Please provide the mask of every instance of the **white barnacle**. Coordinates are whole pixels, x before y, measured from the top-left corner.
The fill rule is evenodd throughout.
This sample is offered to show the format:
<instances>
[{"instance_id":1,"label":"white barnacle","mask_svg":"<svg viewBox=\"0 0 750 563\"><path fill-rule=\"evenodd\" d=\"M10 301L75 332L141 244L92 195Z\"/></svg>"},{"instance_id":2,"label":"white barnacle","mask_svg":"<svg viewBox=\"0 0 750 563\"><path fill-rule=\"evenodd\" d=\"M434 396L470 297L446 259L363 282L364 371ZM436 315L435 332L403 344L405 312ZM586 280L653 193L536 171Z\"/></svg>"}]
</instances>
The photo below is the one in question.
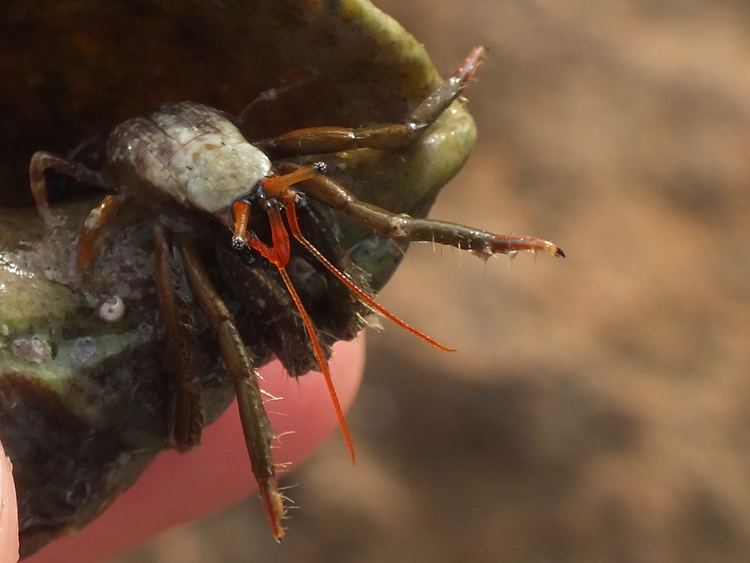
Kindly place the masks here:
<instances>
[{"instance_id":1,"label":"white barnacle","mask_svg":"<svg viewBox=\"0 0 750 563\"><path fill-rule=\"evenodd\" d=\"M99 306L97 311L99 318L109 323L117 322L122 319L125 313L125 304L123 299L119 295L114 295L103 301Z\"/></svg>"}]
</instances>

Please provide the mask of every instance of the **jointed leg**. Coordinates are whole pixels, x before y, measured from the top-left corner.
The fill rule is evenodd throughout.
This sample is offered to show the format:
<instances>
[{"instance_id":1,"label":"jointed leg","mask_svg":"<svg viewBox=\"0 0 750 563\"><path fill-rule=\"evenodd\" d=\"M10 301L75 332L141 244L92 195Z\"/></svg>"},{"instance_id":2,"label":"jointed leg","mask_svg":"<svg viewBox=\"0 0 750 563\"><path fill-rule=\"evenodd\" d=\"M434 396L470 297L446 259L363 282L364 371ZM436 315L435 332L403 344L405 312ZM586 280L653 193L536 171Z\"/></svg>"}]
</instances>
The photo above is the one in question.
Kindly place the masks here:
<instances>
[{"instance_id":1,"label":"jointed leg","mask_svg":"<svg viewBox=\"0 0 750 563\"><path fill-rule=\"evenodd\" d=\"M79 268L83 272L87 271L96 256L107 241L107 234L117 230L119 226L116 221L124 205L128 202L128 197L121 195L109 195L104 197L98 206L91 211L79 230L79 239L77 251L77 260Z\"/></svg>"},{"instance_id":2,"label":"jointed leg","mask_svg":"<svg viewBox=\"0 0 750 563\"><path fill-rule=\"evenodd\" d=\"M91 170L80 164L47 152L39 151L32 156L29 170L31 190L39 213L48 227L53 227L62 219L49 208L47 185L44 172L49 169L74 178L80 182L109 190L113 189L104 180L99 173ZM79 242L77 252L77 262L82 272L86 272L106 240L109 232L117 229L116 219L128 199L121 195L107 195L99 205L91 211L79 231Z\"/></svg>"},{"instance_id":3,"label":"jointed leg","mask_svg":"<svg viewBox=\"0 0 750 563\"><path fill-rule=\"evenodd\" d=\"M83 183L104 188L110 188L99 174L77 163L69 161L59 156L43 151L38 151L32 156L29 170L31 190L39 213L49 227L55 226L59 219L49 208L48 193L44 172L48 169L52 169L62 174L70 176Z\"/></svg>"},{"instance_id":4,"label":"jointed leg","mask_svg":"<svg viewBox=\"0 0 750 563\"><path fill-rule=\"evenodd\" d=\"M460 93L477 67L485 50L481 47L475 47L454 74L423 101L403 123L382 124L357 128L333 127L310 127L289 132L278 137L254 142L258 147L268 151L283 154L320 154L367 147L384 150L395 150L405 147L419 137L429 127Z\"/></svg>"},{"instance_id":5,"label":"jointed leg","mask_svg":"<svg viewBox=\"0 0 750 563\"><path fill-rule=\"evenodd\" d=\"M185 241L181 241L179 247L183 260L189 284L197 299L201 309L218 338L222 355L226 368L233 380L238 400L239 411L253 472L258 483L260 495L274 537L280 541L285 533L281 523L284 512L283 498L278 489L275 473L275 467L271 451L271 444L274 434L265 411L255 369L242 340L235 326L232 315L217 293L210 280L194 247Z\"/></svg>"},{"instance_id":6,"label":"jointed leg","mask_svg":"<svg viewBox=\"0 0 750 563\"><path fill-rule=\"evenodd\" d=\"M565 257L564 253L556 244L535 237L508 235L500 235L453 223L428 219L418 219L405 214L396 214L359 200L352 192L329 177L315 173L300 184L302 190L332 208L346 214L378 234L397 240L432 242L472 251L482 256L523 251L542 251L558 256ZM286 163L279 168L286 173L296 173L307 168L294 164Z\"/></svg>"},{"instance_id":7,"label":"jointed leg","mask_svg":"<svg viewBox=\"0 0 750 563\"><path fill-rule=\"evenodd\" d=\"M173 269L172 246L167 234L162 230L157 228L154 233L156 261L156 279L161 313L168 335L167 357L170 363L169 370L172 375L172 390L168 421L168 439L178 451L186 451L199 443L204 420L202 409L198 359L195 351L199 349L193 333L193 323L190 308L180 293L179 284L176 278L177 274Z\"/></svg>"}]
</instances>

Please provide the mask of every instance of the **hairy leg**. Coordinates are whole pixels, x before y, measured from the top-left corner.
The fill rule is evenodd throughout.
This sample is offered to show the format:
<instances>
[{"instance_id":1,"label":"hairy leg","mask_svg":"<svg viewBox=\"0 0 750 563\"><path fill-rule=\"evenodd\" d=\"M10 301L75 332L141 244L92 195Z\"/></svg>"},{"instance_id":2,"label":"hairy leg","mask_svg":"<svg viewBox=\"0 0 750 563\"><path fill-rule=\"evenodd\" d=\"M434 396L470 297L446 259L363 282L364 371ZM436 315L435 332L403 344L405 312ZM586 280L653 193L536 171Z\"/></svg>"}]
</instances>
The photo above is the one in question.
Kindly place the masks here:
<instances>
[{"instance_id":1,"label":"hairy leg","mask_svg":"<svg viewBox=\"0 0 750 563\"><path fill-rule=\"evenodd\" d=\"M232 315L216 291L195 248L188 241L180 240L179 247L189 284L196 297L200 307L218 338L225 366L233 380L238 400L239 411L253 472L258 483L261 499L274 537L280 541L285 533L281 523L285 511L282 496L279 491L275 473L276 469L271 452L271 444L275 436L265 410L255 368L237 329Z\"/></svg>"},{"instance_id":2,"label":"hairy leg","mask_svg":"<svg viewBox=\"0 0 750 563\"><path fill-rule=\"evenodd\" d=\"M416 242L432 242L472 251L482 256L523 251L540 251L563 257L563 251L554 243L534 237L496 234L454 223L429 219L414 218L406 214L396 214L358 199L354 193L328 176L317 174L311 175L298 185L300 190L357 221L376 233L398 241L405 240ZM305 169L305 167L290 163L280 165L281 172L290 173Z\"/></svg>"}]
</instances>

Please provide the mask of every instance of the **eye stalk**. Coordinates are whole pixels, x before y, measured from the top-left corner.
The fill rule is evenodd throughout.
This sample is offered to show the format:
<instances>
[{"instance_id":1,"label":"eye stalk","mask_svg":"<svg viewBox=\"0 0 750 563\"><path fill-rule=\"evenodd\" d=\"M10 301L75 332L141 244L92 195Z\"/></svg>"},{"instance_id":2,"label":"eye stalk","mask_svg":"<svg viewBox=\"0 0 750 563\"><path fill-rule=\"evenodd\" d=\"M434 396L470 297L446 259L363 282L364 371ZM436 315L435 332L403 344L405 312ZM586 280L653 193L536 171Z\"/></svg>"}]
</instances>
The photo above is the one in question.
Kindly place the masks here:
<instances>
[{"instance_id":1,"label":"eye stalk","mask_svg":"<svg viewBox=\"0 0 750 563\"><path fill-rule=\"evenodd\" d=\"M244 199L240 199L235 202L232 207L233 223L233 236L231 240L231 244L233 249L238 251L244 249L246 242L245 238L250 220L251 210L251 205Z\"/></svg>"}]
</instances>

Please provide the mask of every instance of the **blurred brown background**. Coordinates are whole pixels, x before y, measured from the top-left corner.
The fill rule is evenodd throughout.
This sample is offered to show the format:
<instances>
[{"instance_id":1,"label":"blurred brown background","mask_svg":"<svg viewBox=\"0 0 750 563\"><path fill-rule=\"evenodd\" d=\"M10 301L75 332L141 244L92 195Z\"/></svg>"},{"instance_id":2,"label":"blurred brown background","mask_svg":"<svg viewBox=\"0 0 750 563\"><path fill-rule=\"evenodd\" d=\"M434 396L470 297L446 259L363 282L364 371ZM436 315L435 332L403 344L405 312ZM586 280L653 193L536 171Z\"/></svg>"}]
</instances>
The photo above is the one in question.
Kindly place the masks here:
<instances>
[{"instance_id":1,"label":"blurred brown background","mask_svg":"<svg viewBox=\"0 0 750 563\"><path fill-rule=\"evenodd\" d=\"M429 246L415 248L380 299L403 317L459 349L455 354L440 354L390 325L383 334L370 334L366 382L350 419L361 457L353 470L337 436L293 477L297 504L287 541L280 547L270 541L255 498L197 524L175 530L118 562L449 562L750 561L750 252L750 3L733 0L632 0L619 2L540 0L469 0L449 2L378 0L377 4L423 41L445 75L478 43L490 46L490 55L467 93L480 135L473 157L437 203L432 215L499 231L532 234L555 240L569 253L567 262L543 256L483 262L452 250L434 253Z\"/></svg>"}]
</instances>

